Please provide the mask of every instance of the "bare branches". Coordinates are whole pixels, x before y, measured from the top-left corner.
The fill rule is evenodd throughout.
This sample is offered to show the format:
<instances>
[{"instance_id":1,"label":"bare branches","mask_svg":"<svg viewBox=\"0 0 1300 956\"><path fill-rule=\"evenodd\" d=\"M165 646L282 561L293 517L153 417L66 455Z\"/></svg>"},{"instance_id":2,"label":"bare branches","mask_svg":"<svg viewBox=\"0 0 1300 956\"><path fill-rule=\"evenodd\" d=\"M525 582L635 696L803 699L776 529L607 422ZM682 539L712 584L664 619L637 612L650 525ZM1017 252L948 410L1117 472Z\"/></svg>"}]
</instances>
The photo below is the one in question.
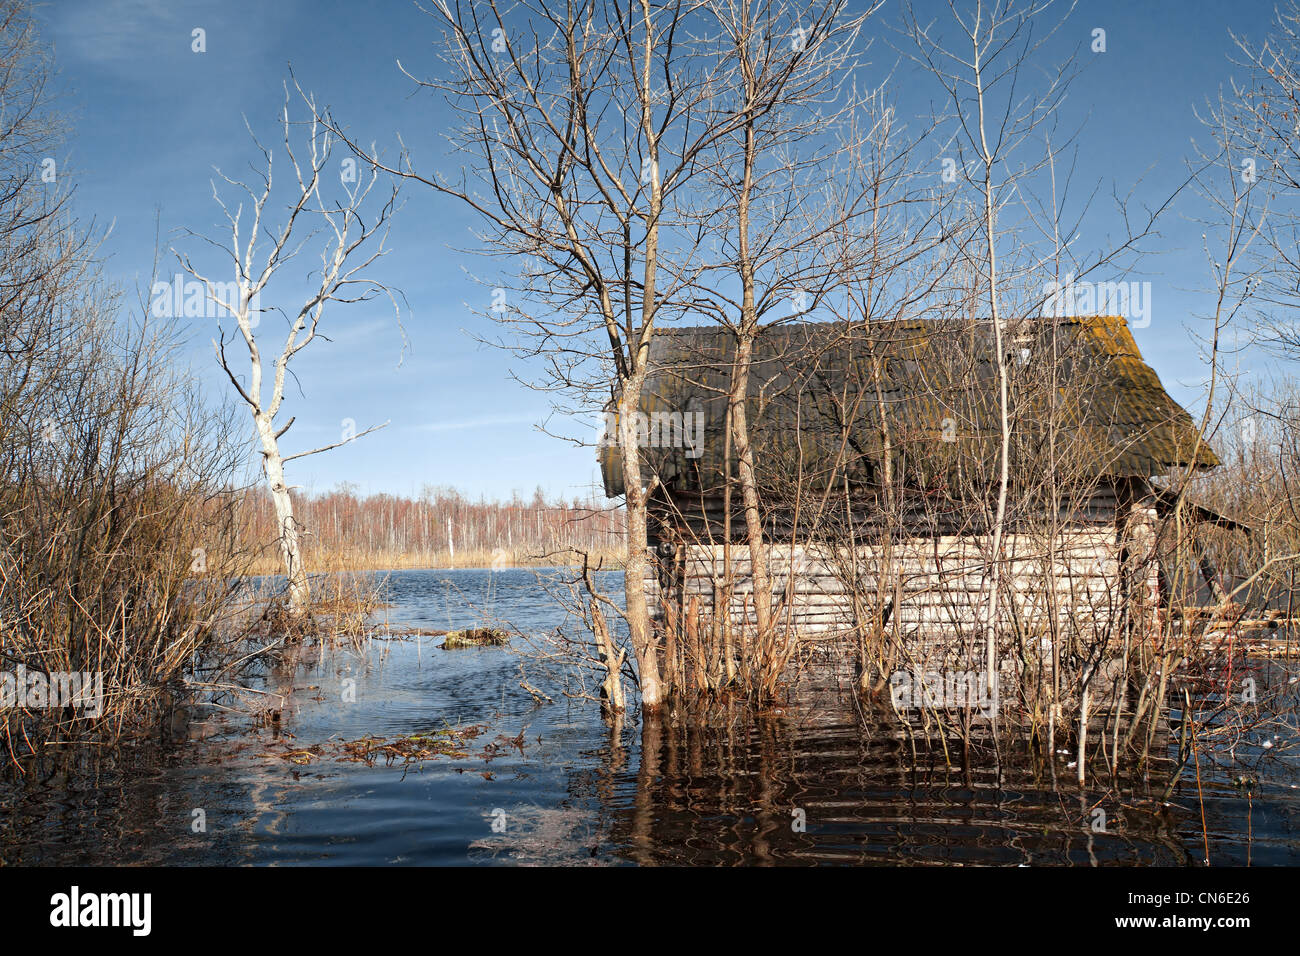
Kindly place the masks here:
<instances>
[{"instance_id":1,"label":"bare branches","mask_svg":"<svg viewBox=\"0 0 1300 956\"><path fill-rule=\"evenodd\" d=\"M464 163L456 179L420 168L406 151L397 164L373 167L433 189L475 211L482 225L482 252L524 265L498 278L480 280L493 290L493 303L480 309L518 334L506 345L522 355L543 357L536 387L560 394L589 415L608 406L618 413L615 440L625 476L629 544L625 613L637 659L644 705L657 708L663 699L643 592L646 569L646 502L659 486L660 476L643 473L635 421L656 330L699 305L691 286L708 264L698 202L726 176L727 140L764 111L763 102L735 103L735 43L708 9L684 0L665 4L576 2L567 5L520 2L505 10L489 0L440 3L428 11L443 32L442 71L427 78L405 71L423 89L441 95L458 120L449 136L452 158ZM765 88L826 87L827 70L801 72L802 66L834 45L819 38L771 75L753 78ZM844 5L827 3L825 25ZM358 145L325 119L356 153Z\"/></svg>"},{"instance_id":2,"label":"bare branches","mask_svg":"<svg viewBox=\"0 0 1300 956\"><path fill-rule=\"evenodd\" d=\"M309 451L305 451L286 456L281 460L285 463L297 459L321 453L350 443L370 433L386 427L391 421L385 421L384 423L372 426L348 438ZM292 424L292 420L277 434L277 438Z\"/></svg>"},{"instance_id":3,"label":"bare branches","mask_svg":"<svg viewBox=\"0 0 1300 956\"><path fill-rule=\"evenodd\" d=\"M320 120L317 102L294 81L293 91L309 117L304 121L292 120L290 84L284 84L281 151L289 169L287 211L278 226L268 222L271 205L284 190L275 182L275 152L253 138L262 160L250 181L238 181L217 170L218 179L245 196L233 211L213 182L213 193L230 229L226 246L202 236L196 238L225 252L233 267L234 280L220 284L197 267L187 252L176 253L184 270L202 283L208 300L233 324L247 351L247 379L237 373L227 353L228 336L224 328L212 342L218 364L249 411L258 434L263 466L276 507L281 551L290 581L291 608L301 611L306 600L307 579L298 544L298 528L283 471L284 463L345 445L385 425L377 425L333 443L284 457L278 443L294 420L277 429L274 424L284 402L286 384L293 360L319 337L328 306L356 305L386 296L400 327L397 293L373 277L373 268L384 255L391 217L397 209L398 183L382 176L376 153L359 167L354 156L339 161L337 195L325 183L332 178L336 134ZM266 371L258 339L263 312L262 297L272 293L272 280L293 263L304 247L318 243L318 266L309 273L309 290L295 310L276 309L286 320L287 332L271 365L269 395L266 389Z\"/></svg>"},{"instance_id":4,"label":"bare branches","mask_svg":"<svg viewBox=\"0 0 1300 956\"><path fill-rule=\"evenodd\" d=\"M1242 180L1235 192L1255 194L1250 201L1257 215L1252 227L1260 241L1245 251L1252 260L1243 277L1249 281L1253 325L1261 340L1289 359L1300 353L1300 325L1293 316L1300 303L1300 147L1300 6L1292 0L1275 11L1271 34L1260 42L1234 35L1245 78L1235 82L1209 108L1202 120L1210 130L1216 153L1222 153L1224 165L1234 168ZM1228 220L1223 205L1235 200L1222 190L1217 194L1220 220Z\"/></svg>"}]
</instances>

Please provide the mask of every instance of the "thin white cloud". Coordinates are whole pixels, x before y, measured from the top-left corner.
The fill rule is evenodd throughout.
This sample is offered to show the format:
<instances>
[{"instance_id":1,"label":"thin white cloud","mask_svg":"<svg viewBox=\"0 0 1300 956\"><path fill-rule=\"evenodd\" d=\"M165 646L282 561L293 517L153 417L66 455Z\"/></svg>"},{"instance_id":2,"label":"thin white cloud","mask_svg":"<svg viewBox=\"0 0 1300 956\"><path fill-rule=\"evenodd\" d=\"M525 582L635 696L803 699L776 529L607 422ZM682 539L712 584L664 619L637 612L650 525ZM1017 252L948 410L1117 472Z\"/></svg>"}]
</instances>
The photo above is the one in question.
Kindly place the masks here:
<instances>
[{"instance_id":1,"label":"thin white cloud","mask_svg":"<svg viewBox=\"0 0 1300 956\"><path fill-rule=\"evenodd\" d=\"M57 44L59 55L89 62L102 68L132 72L135 68L156 59L160 39L181 29L178 7L163 0L115 0L115 2L70 4L52 18L52 34ZM181 35L177 32L176 42L181 43Z\"/></svg>"},{"instance_id":2,"label":"thin white cloud","mask_svg":"<svg viewBox=\"0 0 1300 956\"><path fill-rule=\"evenodd\" d=\"M192 56L192 31L197 28L205 29L208 54L223 57L257 58L269 39L273 24L285 15L282 4L258 4L239 9L234 17L232 11L215 4L188 6L167 0L65 0L47 13L46 38L54 42L59 61L79 61L120 78L157 83L161 64Z\"/></svg>"}]
</instances>

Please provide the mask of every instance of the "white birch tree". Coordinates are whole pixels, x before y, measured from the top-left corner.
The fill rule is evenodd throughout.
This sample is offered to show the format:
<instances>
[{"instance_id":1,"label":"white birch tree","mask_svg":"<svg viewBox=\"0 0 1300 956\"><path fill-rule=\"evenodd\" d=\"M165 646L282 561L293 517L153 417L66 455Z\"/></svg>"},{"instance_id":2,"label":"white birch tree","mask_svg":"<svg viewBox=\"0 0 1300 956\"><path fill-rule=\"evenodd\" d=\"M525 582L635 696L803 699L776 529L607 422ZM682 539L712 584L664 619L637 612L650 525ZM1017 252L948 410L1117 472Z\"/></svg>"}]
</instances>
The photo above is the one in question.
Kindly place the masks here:
<instances>
[{"instance_id":1,"label":"white birch tree","mask_svg":"<svg viewBox=\"0 0 1300 956\"><path fill-rule=\"evenodd\" d=\"M273 187L274 151L253 138L263 160L252 182L235 180L217 170L218 179L244 194L233 210L213 182L213 195L230 227L225 243L187 231L188 235L220 250L228 259L234 280L220 281L196 265L188 252L176 252L184 271L200 282L224 321L212 343L216 359L253 421L263 470L276 512L279 550L287 579L290 612L303 614L308 602L308 578L302 555L302 529L295 515L284 466L290 462L347 444L387 424L375 425L321 447L285 454L280 442L296 418L279 425L293 360L322 335L326 308L385 298L398 316L396 293L368 273L385 251L389 224L396 207L397 187L390 182L375 192L380 176L374 165L358 167L355 156L335 158L336 135L319 121L315 100L294 84L309 119L291 121L288 84L281 116L283 158L288 172L287 209L278 225L269 221L282 194ZM308 246L318 249L318 265L304 276L294 276L306 285L288 308L272 304L286 283L272 284ZM268 366L260 343L274 334L261 326L262 313L275 312L284 317L286 329ZM243 344L239 359L227 353L228 344Z\"/></svg>"}]
</instances>

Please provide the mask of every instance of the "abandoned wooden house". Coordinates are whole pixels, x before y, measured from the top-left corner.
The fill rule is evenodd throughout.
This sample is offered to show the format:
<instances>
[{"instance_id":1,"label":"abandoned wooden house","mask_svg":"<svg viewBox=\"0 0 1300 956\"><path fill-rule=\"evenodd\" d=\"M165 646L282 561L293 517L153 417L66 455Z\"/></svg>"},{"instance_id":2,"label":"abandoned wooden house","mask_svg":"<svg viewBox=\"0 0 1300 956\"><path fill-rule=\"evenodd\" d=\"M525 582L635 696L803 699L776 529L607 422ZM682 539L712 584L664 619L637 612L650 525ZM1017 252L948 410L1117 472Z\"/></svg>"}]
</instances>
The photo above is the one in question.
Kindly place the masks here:
<instances>
[{"instance_id":1,"label":"abandoned wooden house","mask_svg":"<svg viewBox=\"0 0 1300 956\"><path fill-rule=\"evenodd\" d=\"M888 635L891 659L879 669L978 666L987 628L992 536L1001 461L1000 379L988 321L855 324L806 322L769 327L757 339L746 401L776 620L785 631L816 640L871 632ZM1010 491L1004 527L1001 597L994 626L1006 660L1025 667L1026 647L1082 657L1161 628L1168 605L1162 582L1158 528L1171 503L1173 482L1157 479L1216 466L1218 458L1145 361L1122 317L1032 319L1007 328L1003 339L1009 379ZM734 368L735 336L722 327L664 329L654 339L639 428L650 508L653 561L647 588L654 621L661 630L701 621L740 632L755 626L747 531L728 426L728 394ZM622 495L624 478L615 448L600 452L606 494Z\"/></svg>"}]
</instances>

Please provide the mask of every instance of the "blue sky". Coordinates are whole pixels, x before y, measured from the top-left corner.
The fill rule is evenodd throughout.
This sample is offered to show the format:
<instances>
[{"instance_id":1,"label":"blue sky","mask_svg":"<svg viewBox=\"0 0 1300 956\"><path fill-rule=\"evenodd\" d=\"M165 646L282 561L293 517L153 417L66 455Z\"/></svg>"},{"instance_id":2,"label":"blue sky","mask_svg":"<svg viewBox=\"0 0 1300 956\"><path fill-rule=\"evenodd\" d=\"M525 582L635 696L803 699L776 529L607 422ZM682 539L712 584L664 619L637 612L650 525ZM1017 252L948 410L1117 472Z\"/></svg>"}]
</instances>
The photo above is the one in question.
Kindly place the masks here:
<instances>
[{"instance_id":1,"label":"blue sky","mask_svg":"<svg viewBox=\"0 0 1300 956\"><path fill-rule=\"evenodd\" d=\"M271 138L289 69L359 137L393 154L398 131L420 156L437 157L442 111L397 70L398 59L415 73L434 70L435 24L407 0L372 3L268 0L55 0L39 10L60 71L59 82L75 128L64 168L74 171L78 214L109 232L103 247L110 275L132 288L147 282L160 230L164 277L179 271L166 247L183 242L178 229L216 235L221 214L212 197L213 166L235 173L255 155L242 118ZM494 331L464 305L486 294L467 272L489 268L457 248L472 247L471 220L448 199L408 188L378 275L401 289L411 307L403 316L406 343L385 305L349 307L334 314L331 341L313 344L297 367L301 388L287 398L298 421L284 442L287 453L337 440L344 420L365 426L391 419L392 425L347 447L289 464L292 483L320 491L347 480L366 492L414 493L426 484L454 486L473 496L501 497L540 486L550 495L584 495L595 480L594 452L550 437L536 428L550 414L546 399L511 380L512 358L475 340ZM1064 40L1085 45L1096 26L1107 30L1107 53L1091 55L1069 95L1071 116L1087 116L1076 173L1081 187L1101 184L1100 210L1114 183L1122 193L1143 178L1135 198L1157 202L1183 178L1192 137L1204 137L1193 112L1231 76L1229 28L1256 37L1268 32L1272 3L1165 0L1141 2L1082 1L1065 26ZM1176 398L1195 409L1203 371L1191 333L1206 284L1195 196L1187 195L1166 218L1139 277L1154 283L1151 326L1134 331L1140 348ZM192 361L214 388L224 387L210 354L211 330L198 322L186 327ZM922 96L900 101L904 121L924 111ZM882 74L894 58L884 43L872 48ZM206 53L191 52L193 29L206 31ZM1244 366L1259 367L1263 358L1248 352L1238 357Z\"/></svg>"}]
</instances>

